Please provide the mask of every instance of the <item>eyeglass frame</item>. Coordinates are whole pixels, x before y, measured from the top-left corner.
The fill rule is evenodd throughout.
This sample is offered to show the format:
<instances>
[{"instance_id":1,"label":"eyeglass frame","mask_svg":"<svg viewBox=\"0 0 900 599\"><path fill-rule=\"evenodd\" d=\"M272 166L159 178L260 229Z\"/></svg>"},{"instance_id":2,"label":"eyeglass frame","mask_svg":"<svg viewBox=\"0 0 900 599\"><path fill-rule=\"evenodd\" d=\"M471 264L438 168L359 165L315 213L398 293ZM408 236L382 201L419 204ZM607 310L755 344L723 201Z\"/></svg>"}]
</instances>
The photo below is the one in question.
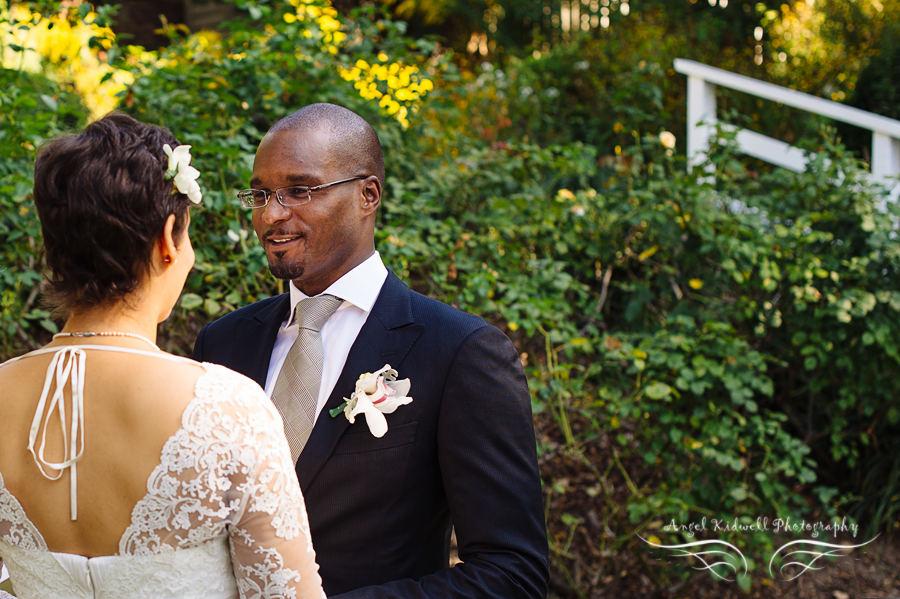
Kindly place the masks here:
<instances>
[{"instance_id":1,"label":"eyeglass frame","mask_svg":"<svg viewBox=\"0 0 900 599\"><path fill-rule=\"evenodd\" d=\"M253 188L240 190L236 195L241 203L242 207L252 209L262 208L268 206L272 194L276 197L276 201L283 207L306 205L312 201L311 193L325 188L356 180L367 179L370 175L365 176L358 176L338 181L311 187L304 185L291 185L278 188L272 191L257 189ZM282 200L280 193L283 189L298 188L306 188L307 194L307 201L300 203L285 204ZM247 206L241 196L248 192L261 192L265 194L265 204L258 206Z\"/></svg>"}]
</instances>

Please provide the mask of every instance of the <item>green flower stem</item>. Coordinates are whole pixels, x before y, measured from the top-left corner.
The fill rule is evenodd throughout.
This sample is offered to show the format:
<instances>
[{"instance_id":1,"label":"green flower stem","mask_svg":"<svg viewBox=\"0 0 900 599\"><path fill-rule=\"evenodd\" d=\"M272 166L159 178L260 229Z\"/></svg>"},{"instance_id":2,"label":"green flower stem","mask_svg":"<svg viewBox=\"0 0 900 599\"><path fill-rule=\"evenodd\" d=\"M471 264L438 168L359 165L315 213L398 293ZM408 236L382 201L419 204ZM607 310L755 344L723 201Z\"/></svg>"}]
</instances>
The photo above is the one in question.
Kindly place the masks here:
<instances>
[{"instance_id":1,"label":"green flower stem","mask_svg":"<svg viewBox=\"0 0 900 599\"><path fill-rule=\"evenodd\" d=\"M337 417L337 416L343 412L345 407L348 403L345 401L337 407L329 411L330 416L333 418Z\"/></svg>"}]
</instances>

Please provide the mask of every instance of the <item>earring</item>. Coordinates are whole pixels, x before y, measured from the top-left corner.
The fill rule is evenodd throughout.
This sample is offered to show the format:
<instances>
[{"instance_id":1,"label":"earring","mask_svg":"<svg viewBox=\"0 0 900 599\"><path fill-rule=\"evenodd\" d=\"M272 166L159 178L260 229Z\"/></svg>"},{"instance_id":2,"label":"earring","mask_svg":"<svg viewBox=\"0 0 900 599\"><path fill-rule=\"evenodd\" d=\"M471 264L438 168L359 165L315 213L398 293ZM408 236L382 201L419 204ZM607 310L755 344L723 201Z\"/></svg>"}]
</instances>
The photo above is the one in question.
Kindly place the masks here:
<instances>
[{"instance_id":1,"label":"earring","mask_svg":"<svg viewBox=\"0 0 900 599\"><path fill-rule=\"evenodd\" d=\"M164 262L168 264L173 264L171 265L177 264L178 260L177 258L173 261L171 257L169 256L168 256L164 258Z\"/></svg>"}]
</instances>

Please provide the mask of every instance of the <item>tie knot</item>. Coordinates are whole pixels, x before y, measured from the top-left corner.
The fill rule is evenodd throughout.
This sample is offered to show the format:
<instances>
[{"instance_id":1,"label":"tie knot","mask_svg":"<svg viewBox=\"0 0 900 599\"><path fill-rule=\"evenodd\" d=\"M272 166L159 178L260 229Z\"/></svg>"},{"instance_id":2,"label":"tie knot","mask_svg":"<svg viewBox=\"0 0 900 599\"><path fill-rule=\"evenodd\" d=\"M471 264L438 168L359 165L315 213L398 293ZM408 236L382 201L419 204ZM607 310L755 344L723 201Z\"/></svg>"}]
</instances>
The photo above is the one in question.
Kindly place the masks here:
<instances>
[{"instance_id":1,"label":"tie knot","mask_svg":"<svg viewBox=\"0 0 900 599\"><path fill-rule=\"evenodd\" d=\"M341 299L331 295L324 295L301 300L297 305L295 309L295 320L301 328L319 332L324 324L343 302Z\"/></svg>"}]
</instances>

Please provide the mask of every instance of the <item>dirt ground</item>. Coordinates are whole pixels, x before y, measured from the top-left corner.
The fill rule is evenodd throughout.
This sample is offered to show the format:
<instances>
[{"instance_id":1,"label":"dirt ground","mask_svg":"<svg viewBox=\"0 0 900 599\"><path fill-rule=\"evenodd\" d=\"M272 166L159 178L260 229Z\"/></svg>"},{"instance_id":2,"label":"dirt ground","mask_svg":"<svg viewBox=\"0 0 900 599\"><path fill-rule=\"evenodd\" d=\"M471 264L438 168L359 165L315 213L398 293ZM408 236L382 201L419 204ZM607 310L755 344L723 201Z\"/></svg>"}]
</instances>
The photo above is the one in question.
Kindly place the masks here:
<instances>
[{"instance_id":1,"label":"dirt ground","mask_svg":"<svg viewBox=\"0 0 900 599\"><path fill-rule=\"evenodd\" d=\"M685 580L666 574L665 557L636 537L625 510L632 493L632 485L653 484L653 472L647 472L641 461L620 459L623 469L617 468L615 448L602 437L584 445L579 455L563 450L559 428L547 413L536 415L536 428L539 441L551 449L540 458L551 541L551 599L645 598L650 599L813 598L831 599L900 598L900 534L890 538L883 535L867 546L853 551L842 557L816 563L817 571L810 570L790 581L779 575L773 580L764 573L767 559L755 556L758 567L751 575L753 584L747 593L736 583L716 580L708 571L699 571ZM852 544L862 542L849 535L837 538L837 543ZM631 474L627 481L621 470Z\"/></svg>"}]
</instances>

